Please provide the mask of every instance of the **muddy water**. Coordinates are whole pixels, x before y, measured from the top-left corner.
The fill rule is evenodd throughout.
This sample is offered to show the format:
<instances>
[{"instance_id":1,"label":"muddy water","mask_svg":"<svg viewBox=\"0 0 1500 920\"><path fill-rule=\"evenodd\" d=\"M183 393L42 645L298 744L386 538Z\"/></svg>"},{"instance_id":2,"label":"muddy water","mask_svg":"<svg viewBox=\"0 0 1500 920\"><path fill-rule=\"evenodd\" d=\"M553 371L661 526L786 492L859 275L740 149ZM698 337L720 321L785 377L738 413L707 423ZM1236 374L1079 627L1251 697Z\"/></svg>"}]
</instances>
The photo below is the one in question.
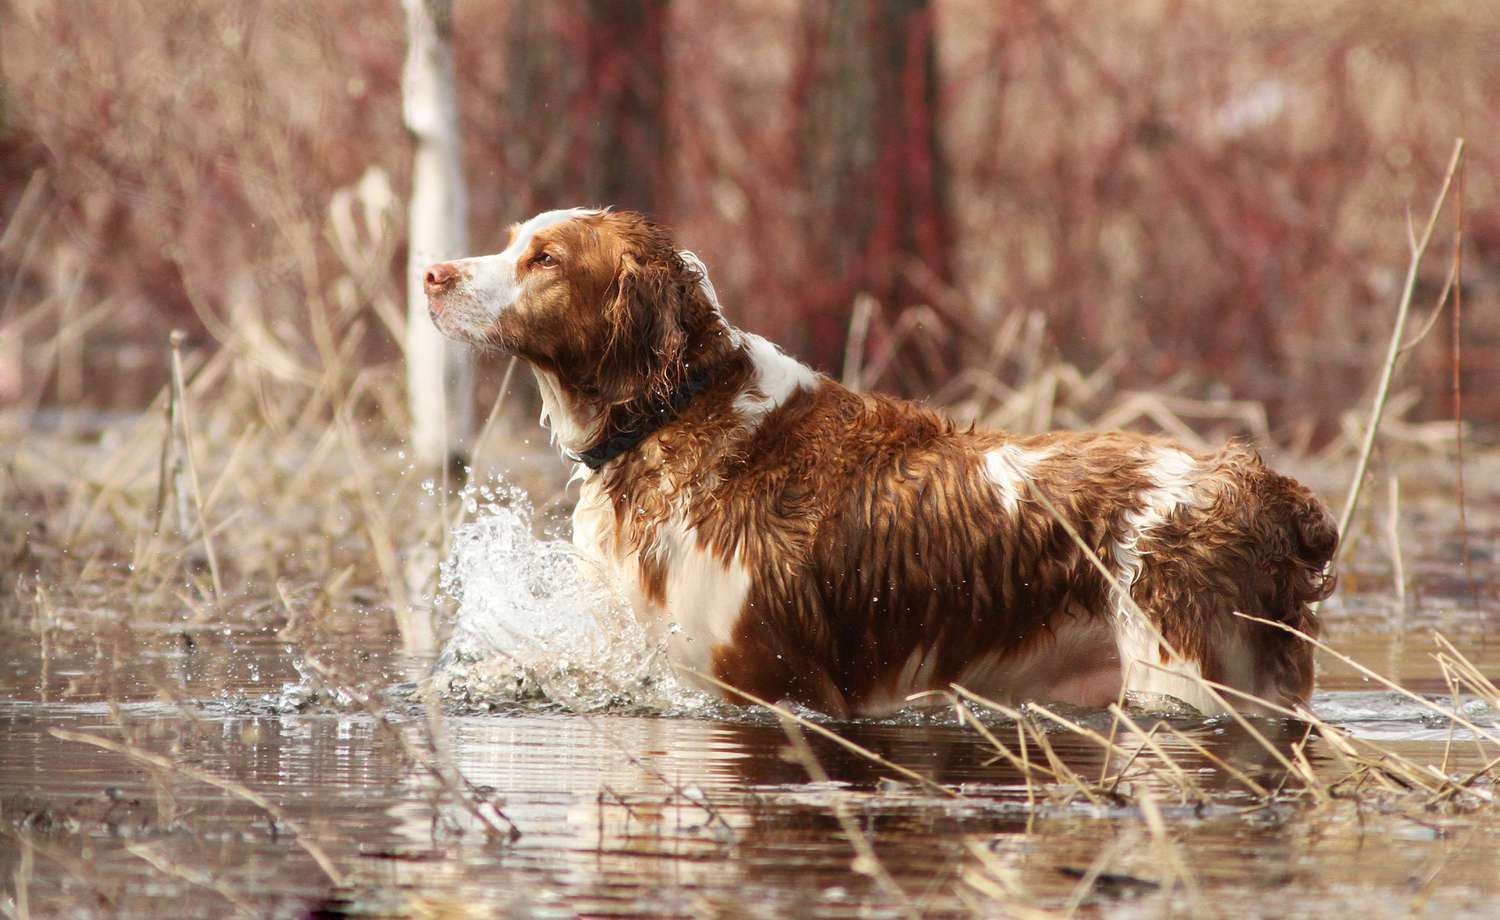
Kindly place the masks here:
<instances>
[{"instance_id":1,"label":"muddy water","mask_svg":"<svg viewBox=\"0 0 1500 920\"><path fill-rule=\"evenodd\" d=\"M1154 755L1105 764L1098 746L1061 731L1051 737L1058 759L1087 777L1124 771L1120 798L1062 801L1028 786L976 731L941 713L829 727L954 793L937 792L814 735L808 738L824 781L791 756L783 727L765 714L692 702L611 698L581 714L544 701L428 706L416 688L432 663L398 656L393 635L370 627L316 647L283 641L267 628L125 623L102 611L38 631L12 622L0 656L0 905L13 916L795 916L1022 915L1036 909L1100 916L1500 916L1500 826L1492 810L1428 806L1422 798L1365 790L1313 806L1270 755L1231 721L1175 717L1172 723L1253 781L1283 792L1268 805L1245 792L1244 784L1180 741L1160 743L1209 799L1185 805ZM1446 517L1409 513L1407 603L1395 604L1389 563L1376 541L1360 546L1326 615L1336 646L1425 693L1444 694L1429 632L1440 627L1491 677L1500 677L1500 643L1485 642L1495 608L1494 517L1479 510L1472 525L1473 586L1462 575ZM1433 714L1326 659L1314 708L1331 724L1455 775L1480 767L1474 745ZM490 567L525 563L538 549L476 536ZM869 843L895 888L887 888L850 844L850 828ZM1283 751L1303 740L1302 727L1270 721L1261 727ZM367 700L310 671L312 657L375 695ZM1340 769L1327 744L1312 738L1307 751L1315 768L1332 776ZM1489 724L1495 714L1474 700L1459 700L1472 720ZM1108 717L1082 712L1078 718L1107 732ZM993 719L988 730L1014 739L1014 725ZM1150 831L1158 811L1170 843Z\"/></svg>"}]
</instances>

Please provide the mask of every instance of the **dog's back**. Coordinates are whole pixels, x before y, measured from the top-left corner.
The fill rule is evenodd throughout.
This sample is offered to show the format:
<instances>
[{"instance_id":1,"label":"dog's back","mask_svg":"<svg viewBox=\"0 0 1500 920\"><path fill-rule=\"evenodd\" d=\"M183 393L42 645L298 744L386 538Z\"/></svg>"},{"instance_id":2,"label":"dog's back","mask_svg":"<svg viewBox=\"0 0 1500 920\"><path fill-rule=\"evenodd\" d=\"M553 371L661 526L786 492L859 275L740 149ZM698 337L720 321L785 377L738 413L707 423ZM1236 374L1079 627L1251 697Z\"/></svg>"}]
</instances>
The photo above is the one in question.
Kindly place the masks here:
<instances>
[{"instance_id":1,"label":"dog's back","mask_svg":"<svg viewBox=\"0 0 1500 920\"><path fill-rule=\"evenodd\" d=\"M1101 706L1124 689L1171 694L1210 712L1221 708L1198 678L1220 682L1284 706L1303 700L1311 689L1311 650L1293 636L1234 616L1235 610L1316 632L1307 606L1325 592L1322 569L1337 542L1327 511L1300 485L1265 468L1256 456L1238 447L1198 457L1167 441L1122 433L1016 436L961 429L929 410L899 400L855 394L823 376L811 388L799 389L744 433L709 422L713 396L663 437L662 451L649 462L671 464L673 455L694 458L695 467L672 476L673 516L692 526L670 530L670 550L651 538L636 540L642 573L670 589L673 564L692 565L682 543L720 562L736 587L734 622L681 638L712 645L712 655L693 659L717 678L762 698L793 699L838 714L875 714L901 707L910 694L957 684L1003 700L1049 699ZM663 589L649 614L682 624L685 603ZM673 450L673 439L701 438L710 428L724 431L720 447ZM632 476L628 464L610 480L618 490L658 479ZM1097 554L1110 578L1086 557L1070 528ZM615 504L643 509L651 502L636 496Z\"/></svg>"}]
</instances>

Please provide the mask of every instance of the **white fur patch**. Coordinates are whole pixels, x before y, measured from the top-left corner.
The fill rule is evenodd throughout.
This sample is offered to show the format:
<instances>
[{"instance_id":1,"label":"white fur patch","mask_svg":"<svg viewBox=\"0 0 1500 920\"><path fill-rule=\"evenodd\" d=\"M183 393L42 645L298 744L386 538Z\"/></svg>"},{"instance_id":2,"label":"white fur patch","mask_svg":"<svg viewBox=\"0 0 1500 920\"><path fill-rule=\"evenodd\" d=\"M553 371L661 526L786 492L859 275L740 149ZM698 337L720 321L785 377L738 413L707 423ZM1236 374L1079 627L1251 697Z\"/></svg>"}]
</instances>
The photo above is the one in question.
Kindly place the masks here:
<instances>
[{"instance_id":1,"label":"white fur patch","mask_svg":"<svg viewBox=\"0 0 1500 920\"><path fill-rule=\"evenodd\" d=\"M543 369L532 367L543 406L538 421L544 427L548 429L551 440L565 452L578 453L597 441L603 425L602 413L586 416L580 414L576 407L570 404L556 375ZM578 468L587 472L586 467L579 463Z\"/></svg>"},{"instance_id":2,"label":"white fur patch","mask_svg":"<svg viewBox=\"0 0 1500 920\"><path fill-rule=\"evenodd\" d=\"M612 504L603 489L586 482L582 488L572 516L573 533L572 538L574 547L583 558L611 576L617 575L611 536L614 528L614 513Z\"/></svg>"},{"instance_id":3,"label":"white fur patch","mask_svg":"<svg viewBox=\"0 0 1500 920\"><path fill-rule=\"evenodd\" d=\"M1221 714L1225 710L1201 683L1202 672L1198 662L1183 661L1173 657L1163 663L1158 652L1158 642L1154 633L1132 618L1123 626L1117 635L1122 663L1123 679L1127 690L1149 694L1162 694L1174 697L1194 707L1205 715Z\"/></svg>"},{"instance_id":4,"label":"white fur patch","mask_svg":"<svg viewBox=\"0 0 1500 920\"><path fill-rule=\"evenodd\" d=\"M1155 449L1155 456L1145 475L1152 484L1140 495L1141 507L1127 514L1124 520L1124 532L1116 546L1114 555L1119 565L1117 576L1120 588L1128 592L1140 574L1141 564L1139 542L1144 535L1161 523L1179 506L1194 507L1203 500L1196 488L1203 475L1200 463L1184 451L1174 448ZM1130 612L1122 600L1117 609L1122 616Z\"/></svg>"},{"instance_id":5,"label":"white fur patch","mask_svg":"<svg viewBox=\"0 0 1500 920\"><path fill-rule=\"evenodd\" d=\"M665 637L672 664L703 673L712 673L712 651L729 640L744 609L751 585L750 573L737 557L725 562L699 543L697 532L676 516L659 529L654 543L641 551L664 567L666 604L660 606L648 597L640 580L639 557L634 553L620 553L610 538L615 523L612 505L602 488L586 480L573 516L573 541L580 555L596 564L624 590L638 619L652 637Z\"/></svg>"},{"instance_id":6,"label":"white fur patch","mask_svg":"<svg viewBox=\"0 0 1500 920\"><path fill-rule=\"evenodd\" d=\"M671 623L668 648L674 664L711 674L713 648L731 641L734 627L743 613L751 585L750 572L736 557L725 563L699 544L697 533L679 520L673 520L659 533L657 551L666 568L666 619Z\"/></svg>"},{"instance_id":7,"label":"white fur patch","mask_svg":"<svg viewBox=\"0 0 1500 920\"><path fill-rule=\"evenodd\" d=\"M1017 513L1026 488L1034 478L1034 469L1041 462L1051 457L1055 451L1050 449L1032 450L1011 442L985 454L985 471L1000 492L1005 509L1012 514Z\"/></svg>"},{"instance_id":8,"label":"white fur patch","mask_svg":"<svg viewBox=\"0 0 1500 920\"><path fill-rule=\"evenodd\" d=\"M744 417L748 428L754 428L768 414L783 404L799 389L814 389L818 384L818 375L810 368L781 351L777 346L760 336L748 333L740 333L753 365L754 375L746 390L735 399L734 406Z\"/></svg>"},{"instance_id":9,"label":"white fur patch","mask_svg":"<svg viewBox=\"0 0 1500 920\"><path fill-rule=\"evenodd\" d=\"M698 271L702 279L700 285L706 298L713 309L722 316L722 307L717 296L716 290L709 277L706 265L694 252L679 249L678 254L689 267Z\"/></svg>"},{"instance_id":10,"label":"white fur patch","mask_svg":"<svg viewBox=\"0 0 1500 920\"><path fill-rule=\"evenodd\" d=\"M1140 496L1141 506L1124 517L1124 533L1114 548L1118 586L1116 593L1117 641L1126 690L1171 695L1210 715L1223 709L1202 686L1200 664L1171 657L1164 663L1156 629L1141 621L1122 593L1129 592L1144 566L1139 541L1180 507L1197 507L1207 500L1199 487L1205 474L1201 463L1181 449L1157 448L1146 474L1151 484Z\"/></svg>"}]
</instances>

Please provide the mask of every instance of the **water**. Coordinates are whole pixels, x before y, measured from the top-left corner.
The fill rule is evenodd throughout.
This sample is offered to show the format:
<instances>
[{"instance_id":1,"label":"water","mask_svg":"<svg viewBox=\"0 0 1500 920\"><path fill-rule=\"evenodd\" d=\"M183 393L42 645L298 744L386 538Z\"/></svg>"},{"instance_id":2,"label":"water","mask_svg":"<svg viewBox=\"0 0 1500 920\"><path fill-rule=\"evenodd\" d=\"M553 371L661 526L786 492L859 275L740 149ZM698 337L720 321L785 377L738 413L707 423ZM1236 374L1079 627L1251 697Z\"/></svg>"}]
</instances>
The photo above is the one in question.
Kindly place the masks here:
<instances>
[{"instance_id":1,"label":"water","mask_svg":"<svg viewBox=\"0 0 1500 920\"><path fill-rule=\"evenodd\" d=\"M575 711L614 710L637 707L660 711L703 707L708 701L676 680L662 644L650 639L634 619L620 591L583 562L564 538L534 536L531 507L517 490L485 486L467 497L472 520L455 528L450 559L442 566L441 589L458 610L451 634L436 665L435 680L447 697L475 703L502 700L546 699L560 703Z\"/></svg>"},{"instance_id":2,"label":"water","mask_svg":"<svg viewBox=\"0 0 1500 920\"><path fill-rule=\"evenodd\" d=\"M1148 750L1126 772L1121 798L1049 797L946 711L829 726L896 764L959 793L947 796L808 732L820 779L788 752L787 731L769 715L706 701L680 687L610 593L588 586L560 539L536 537L529 512L510 495L477 496L472 522L457 534L443 585L454 600L453 639L435 666L441 706L425 690L434 662L402 656L395 635L376 622L292 643L251 619L229 625L138 621L80 593L53 623L8 622L0 658L0 903L15 916L746 916L1012 916L1031 910L1106 916L1479 916L1500 914L1500 866L1492 808L1352 785L1322 806L1297 796L1295 781L1268 804L1185 742L1162 733L1159 743L1205 792L1204 801L1184 801ZM1480 608L1475 608L1441 515L1412 512L1412 604L1395 611L1379 551L1363 548L1326 616L1335 645L1426 694L1446 694L1428 630L1440 626L1488 676L1500 676L1500 651L1485 642L1495 563L1479 560ZM1336 727L1456 776L1482 767L1474 743L1430 711L1326 659L1313 709ZM1233 721L1173 718L1172 725L1253 781L1277 788L1285 771ZM1089 779L1125 766L1075 734L1049 735L1058 760ZM1325 740L1307 742L1312 767L1330 779L1344 770ZM870 843L895 892L857 860L848 827ZM1475 546L1493 545L1496 502L1472 511ZM1272 722L1261 727L1283 753L1304 740L1301 726ZM1496 724L1487 705L1461 698L1461 711L1483 728ZM1153 836L1146 809L1160 812L1170 843ZM1172 859L1187 865L1191 885L1176 884ZM1079 713L1081 721L1107 732L1108 717ZM993 719L988 730L1014 738L1014 725ZM116 751L87 744L78 734L106 740Z\"/></svg>"}]
</instances>

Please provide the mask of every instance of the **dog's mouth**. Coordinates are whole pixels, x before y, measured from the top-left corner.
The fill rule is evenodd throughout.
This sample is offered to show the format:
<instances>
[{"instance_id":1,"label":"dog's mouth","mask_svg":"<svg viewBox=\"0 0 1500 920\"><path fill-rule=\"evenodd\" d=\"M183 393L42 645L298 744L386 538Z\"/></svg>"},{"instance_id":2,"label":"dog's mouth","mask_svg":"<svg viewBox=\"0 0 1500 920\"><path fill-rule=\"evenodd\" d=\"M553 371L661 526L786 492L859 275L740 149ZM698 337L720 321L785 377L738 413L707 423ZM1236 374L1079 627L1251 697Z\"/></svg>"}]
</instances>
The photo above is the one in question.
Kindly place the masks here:
<instances>
[{"instance_id":1,"label":"dog's mouth","mask_svg":"<svg viewBox=\"0 0 1500 920\"><path fill-rule=\"evenodd\" d=\"M453 324L447 311L437 303L433 297L428 299L428 316L434 327L447 338L461 340L467 340L468 336L462 328Z\"/></svg>"},{"instance_id":2,"label":"dog's mouth","mask_svg":"<svg viewBox=\"0 0 1500 920\"><path fill-rule=\"evenodd\" d=\"M446 338L485 352L497 352L514 355L518 352L499 332L492 323L469 322L449 305L434 303L433 299L429 297L428 314L434 327Z\"/></svg>"},{"instance_id":3,"label":"dog's mouth","mask_svg":"<svg viewBox=\"0 0 1500 920\"><path fill-rule=\"evenodd\" d=\"M482 345L487 343L483 329L465 321L462 315L462 308L430 295L427 303L429 319L437 330L447 338L473 345Z\"/></svg>"}]
</instances>

